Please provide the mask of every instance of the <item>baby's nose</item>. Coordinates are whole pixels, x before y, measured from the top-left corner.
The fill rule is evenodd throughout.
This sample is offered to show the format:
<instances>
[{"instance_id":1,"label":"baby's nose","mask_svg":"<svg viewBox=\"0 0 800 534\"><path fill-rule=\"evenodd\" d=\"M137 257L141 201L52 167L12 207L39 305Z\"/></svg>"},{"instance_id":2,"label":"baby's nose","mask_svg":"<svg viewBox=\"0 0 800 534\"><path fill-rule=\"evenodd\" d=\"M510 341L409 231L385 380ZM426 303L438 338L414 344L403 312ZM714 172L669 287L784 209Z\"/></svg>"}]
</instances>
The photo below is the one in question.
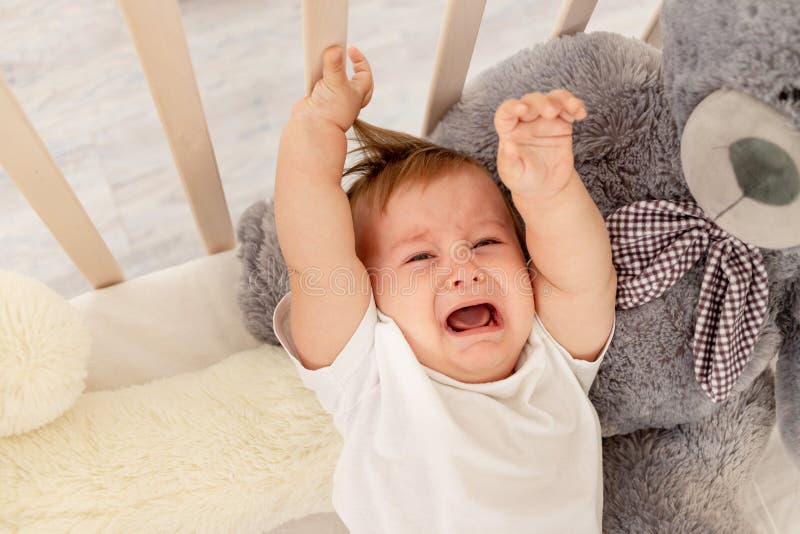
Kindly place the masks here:
<instances>
[{"instance_id":1,"label":"baby's nose","mask_svg":"<svg viewBox=\"0 0 800 534\"><path fill-rule=\"evenodd\" d=\"M458 276L458 272L455 276L451 277L446 281L445 285L447 289L453 289L463 285L466 278L465 276ZM480 283L485 281L486 277L486 272L478 271L473 274L472 279L473 283Z\"/></svg>"}]
</instances>

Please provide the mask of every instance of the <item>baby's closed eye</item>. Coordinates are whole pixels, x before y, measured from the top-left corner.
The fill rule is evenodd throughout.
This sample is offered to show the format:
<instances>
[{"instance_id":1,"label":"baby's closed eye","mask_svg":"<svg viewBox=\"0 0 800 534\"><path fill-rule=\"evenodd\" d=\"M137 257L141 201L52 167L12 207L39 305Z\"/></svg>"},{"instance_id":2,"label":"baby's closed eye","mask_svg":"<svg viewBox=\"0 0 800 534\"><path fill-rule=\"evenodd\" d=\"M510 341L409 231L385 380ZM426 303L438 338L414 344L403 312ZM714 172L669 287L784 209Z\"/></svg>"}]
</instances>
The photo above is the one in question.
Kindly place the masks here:
<instances>
[{"instance_id":1,"label":"baby's closed eye","mask_svg":"<svg viewBox=\"0 0 800 534\"><path fill-rule=\"evenodd\" d=\"M499 240L494 238L484 238L475 243L472 248L477 248L483 246L494 244L499 244L503 242ZM408 263L418 261L422 261L429 258L424 257L427 256L433 257L433 254L428 252L420 252L411 257L403 263Z\"/></svg>"},{"instance_id":2,"label":"baby's closed eye","mask_svg":"<svg viewBox=\"0 0 800 534\"><path fill-rule=\"evenodd\" d=\"M427 256L432 256L428 253L420 253L416 255L407 260L405 263L409 263L417 261L421 261L428 258L424 257Z\"/></svg>"}]
</instances>

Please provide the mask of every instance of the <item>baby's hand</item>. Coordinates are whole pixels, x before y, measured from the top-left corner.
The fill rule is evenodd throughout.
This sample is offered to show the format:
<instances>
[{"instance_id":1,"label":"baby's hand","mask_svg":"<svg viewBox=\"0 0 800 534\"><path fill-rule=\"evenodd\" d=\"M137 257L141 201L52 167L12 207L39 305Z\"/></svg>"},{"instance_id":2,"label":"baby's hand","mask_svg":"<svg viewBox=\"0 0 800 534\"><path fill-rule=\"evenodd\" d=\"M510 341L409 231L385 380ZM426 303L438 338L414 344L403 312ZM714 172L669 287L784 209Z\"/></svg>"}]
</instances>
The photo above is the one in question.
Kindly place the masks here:
<instances>
[{"instance_id":1,"label":"baby's hand","mask_svg":"<svg viewBox=\"0 0 800 534\"><path fill-rule=\"evenodd\" d=\"M355 47L348 48L349 56L353 64L354 74L350 80L347 79L345 62L341 47L337 45L327 48L323 53L323 76L314 86L310 95L295 102L292 109L292 114L312 113L321 118L328 119L345 131L351 127L360 110L369 103L373 90L373 79L369 64L364 55Z\"/></svg>"},{"instance_id":2,"label":"baby's hand","mask_svg":"<svg viewBox=\"0 0 800 534\"><path fill-rule=\"evenodd\" d=\"M572 121L585 119L587 113L583 102L564 89L557 89L547 94L530 92L518 100L514 99L506 100L495 112L494 124L499 136L497 167L501 179L513 194L529 198L547 198L561 191L575 172L572 148Z\"/></svg>"}]
</instances>

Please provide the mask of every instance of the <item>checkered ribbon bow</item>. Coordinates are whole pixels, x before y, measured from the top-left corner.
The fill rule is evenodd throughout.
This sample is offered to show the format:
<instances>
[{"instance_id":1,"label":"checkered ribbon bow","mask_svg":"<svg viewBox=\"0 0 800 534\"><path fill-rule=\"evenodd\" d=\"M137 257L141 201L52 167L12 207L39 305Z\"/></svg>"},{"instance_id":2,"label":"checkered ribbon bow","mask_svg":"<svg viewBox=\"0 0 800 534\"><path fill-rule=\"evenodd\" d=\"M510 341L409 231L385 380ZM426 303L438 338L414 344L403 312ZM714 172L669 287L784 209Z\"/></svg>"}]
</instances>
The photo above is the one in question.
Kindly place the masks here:
<instances>
[{"instance_id":1,"label":"checkered ribbon bow","mask_svg":"<svg viewBox=\"0 0 800 534\"><path fill-rule=\"evenodd\" d=\"M606 221L610 236L613 260L618 275L617 308L626 309L643 304L660 296L696 264L707 250L708 254L696 312L696 321L693 342L694 368L697 381L714 403L725 400L749 359L767 311L768 293L768 279L760 251L755 247L744 243L721 229L696 205L690 202L678 203L662 200L636 202L610 214Z\"/></svg>"}]
</instances>

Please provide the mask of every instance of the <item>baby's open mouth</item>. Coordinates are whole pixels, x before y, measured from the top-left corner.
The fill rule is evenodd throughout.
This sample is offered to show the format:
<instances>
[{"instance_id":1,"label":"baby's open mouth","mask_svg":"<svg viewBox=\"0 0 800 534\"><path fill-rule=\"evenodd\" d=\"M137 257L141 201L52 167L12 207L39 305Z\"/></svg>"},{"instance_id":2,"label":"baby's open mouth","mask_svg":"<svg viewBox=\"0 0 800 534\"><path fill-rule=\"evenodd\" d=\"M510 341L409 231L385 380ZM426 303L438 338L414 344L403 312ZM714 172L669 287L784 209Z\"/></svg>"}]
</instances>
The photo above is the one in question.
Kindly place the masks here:
<instances>
[{"instance_id":1,"label":"baby's open mouth","mask_svg":"<svg viewBox=\"0 0 800 534\"><path fill-rule=\"evenodd\" d=\"M503 322L498 311L495 306L487 302L462 307L452 312L447 318L445 322L448 330L453 333L475 333L492 331L502 327Z\"/></svg>"}]
</instances>

